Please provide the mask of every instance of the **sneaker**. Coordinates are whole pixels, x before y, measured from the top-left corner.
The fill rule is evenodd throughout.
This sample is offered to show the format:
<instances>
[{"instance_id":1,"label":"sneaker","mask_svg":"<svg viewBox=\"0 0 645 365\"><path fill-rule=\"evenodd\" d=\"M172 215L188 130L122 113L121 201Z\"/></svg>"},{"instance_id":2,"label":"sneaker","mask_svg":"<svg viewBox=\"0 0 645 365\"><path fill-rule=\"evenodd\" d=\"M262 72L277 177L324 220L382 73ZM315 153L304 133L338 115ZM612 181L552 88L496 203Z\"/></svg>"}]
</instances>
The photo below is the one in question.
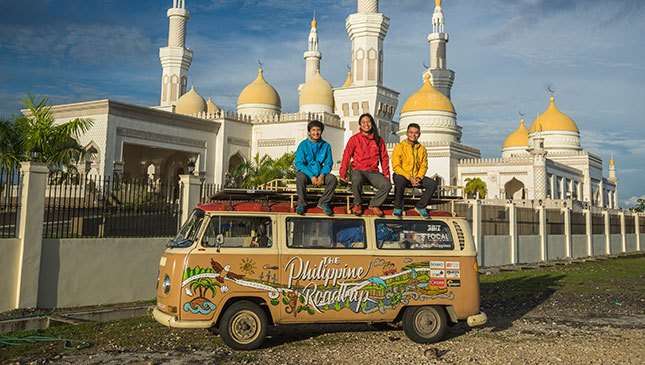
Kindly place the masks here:
<instances>
[{"instance_id":1,"label":"sneaker","mask_svg":"<svg viewBox=\"0 0 645 365\"><path fill-rule=\"evenodd\" d=\"M318 208L322 209L325 215L329 216L333 216L334 214L333 210L330 206L329 204L321 204L323 205L318 205Z\"/></svg>"},{"instance_id":2,"label":"sneaker","mask_svg":"<svg viewBox=\"0 0 645 365\"><path fill-rule=\"evenodd\" d=\"M354 205L351 210L353 214L357 216L361 216L363 212L362 207L359 205Z\"/></svg>"},{"instance_id":3,"label":"sneaker","mask_svg":"<svg viewBox=\"0 0 645 365\"><path fill-rule=\"evenodd\" d=\"M304 205L298 205L296 208L295 212L299 215L304 215L306 211L306 206Z\"/></svg>"},{"instance_id":4,"label":"sneaker","mask_svg":"<svg viewBox=\"0 0 645 365\"><path fill-rule=\"evenodd\" d=\"M416 212L422 217L425 218L430 218L430 216L427 210L428 209L422 208L415 208Z\"/></svg>"},{"instance_id":5,"label":"sneaker","mask_svg":"<svg viewBox=\"0 0 645 365\"><path fill-rule=\"evenodd\" d=\"M394 209L392 214L397 217L402 217L403 213L402 209L396 208Z\"/></svg>"},{"instance_id":6,"label":"sneaker","mask_svg":"<svg viewBox=\"0 0 645 365\"><path fill-rule=\"evenodd\" d=\"M370 211L373 212L371 213L379 217L383 217L384 216L384 212L378 207L370 207Z\"/></svg>"}]
</instances>

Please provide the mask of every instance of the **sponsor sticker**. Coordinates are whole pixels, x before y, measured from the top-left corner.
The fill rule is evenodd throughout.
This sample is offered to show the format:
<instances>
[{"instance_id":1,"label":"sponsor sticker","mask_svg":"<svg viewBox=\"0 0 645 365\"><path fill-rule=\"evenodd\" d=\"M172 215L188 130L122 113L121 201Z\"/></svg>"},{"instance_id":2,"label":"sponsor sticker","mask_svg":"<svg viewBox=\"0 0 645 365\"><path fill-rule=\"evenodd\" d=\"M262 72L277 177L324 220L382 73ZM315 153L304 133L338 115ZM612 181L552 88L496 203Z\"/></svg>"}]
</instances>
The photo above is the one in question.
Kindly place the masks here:
<instances>
[{"instance_id":1,"label":"sponsor sticker","mask_svg":"<svg viewBox=\"0 0 645 365\"><path fill-rule=\"evenodd\" d=\"M445 268L448 269L459 269L460 267L460 262L456 261L448 261L444 264L446 265Z\"/></svg>"},{"instance_id":2,"label":"sponsor sticker","mask_svg":"<svg viewBox=\"0 0 645 365\"><path fill-rule=\"evenodd\" d=\"M430 276L433 277L438 277L442 278L445 277L445 270L438 269L434 269L430 271Z\"/></svg>"},{"instance_id":3,"label":"sponsor sticker","mask_svg":"<svg viewBox=\"0 0 645 365\"><path fill-rule=\"evenodd\" d=\"M431 278L430 283L431 286L438 287L446 287L446 281L445 279L435 278Z\"/></svg>"},{"instance_id":4,"label":"sponsor sticker","mask_svg":"<svg viewBox=\"0 0 645 365\"><path fill-rule=\"evenodd\" d=\"M446 278L453 279L459 279L460 277L460 271L458 270L446 270Z\"/></svg>"},{"instance_id":5,"label":"sponsor sticker","mask_svg":"<svg viewBox=\"0 0 645 365\"><path fill-rule=\"evenodd\" d=\"M444 269L445 265L446 264L442 261L430 261L430 268L435 269Z\"/></svg>"},{"instance_id":6,"label":"sponsor sticker","mask_svg":"<svg viewBox=\"0 0 645 365\"><path fill-rule=\"evenodd\" d=\"M450 287L459 287L461 286L460 279L450 279L448 280L447 281L447 286Z\"/></svg>"}]
</instances>

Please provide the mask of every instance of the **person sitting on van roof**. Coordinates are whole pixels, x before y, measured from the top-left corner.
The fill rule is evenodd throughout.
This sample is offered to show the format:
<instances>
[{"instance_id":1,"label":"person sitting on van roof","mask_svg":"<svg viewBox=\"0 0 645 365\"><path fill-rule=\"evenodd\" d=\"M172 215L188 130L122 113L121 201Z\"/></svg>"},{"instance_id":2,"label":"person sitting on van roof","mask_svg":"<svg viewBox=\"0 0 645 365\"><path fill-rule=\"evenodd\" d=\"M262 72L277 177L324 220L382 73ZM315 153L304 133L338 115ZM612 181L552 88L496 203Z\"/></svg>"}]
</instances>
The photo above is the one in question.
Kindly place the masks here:
<instances>
[{"instance_id":1,"label":"person sitting on van roof","mask_svg":"<svg viewBox=\"0 0 645 365\"><path fill-rule=\"evenodd\" d=\"M425 146L418 142L420 134L420 126L415 123L410 123L407 128L407 139L401 142L395 146L392 156L392 164L394 172L393 177L395 188L394 209L392 214L401 218L404 205L404 190L408 187L415 187L423 189L423 193L415 207L416 211L424 218L429 217L427 206L437 187L437 183L432 179L425 176L428 168L427 153Z\"/></svg>"},{"instance_id":2,"label":"person sitting on van roof","mask_svg":"<svg viewBox=\"0 0 645 365\"><path fill-rule=\"evenodd\" d=\"M299 145L296 152L294 163L296 170L296 184L298 199L296 210L297 214L301 215L305 214L306 208L306 188L307 184L312 184L316 187L320 187L324 185L324 192L318 201L317 206L322 209L325 214L329 216L333 215L333 210L329 204L333 197L337 183L337 179L331 172L333 162L331 146L321 138L324 130L324 124L316 120L312 120L307 126L309 138L302 141Z\"/></svg>"},{"instance_id":3,"label":"person sitting on van roof","mask_svg":"<svg viewBox=\"0 0 645 365\"><path fill-rule=\"evenodd\" d=\"M380 207L385 201L391 189L389 165L389 158L384 141L378 134L377 127L373 118L368 112L359 117L359 131L350 138L345 148L339 173L341 180L346 181L351 160L351 181L354 204L351 212L357 215L362 215L362 198L361 198L363 183L367 181L378 190L369 203L370 211L381 218L384 214ZM382 173L378 170L381 165Z\"/></svg>"}]
</instances>

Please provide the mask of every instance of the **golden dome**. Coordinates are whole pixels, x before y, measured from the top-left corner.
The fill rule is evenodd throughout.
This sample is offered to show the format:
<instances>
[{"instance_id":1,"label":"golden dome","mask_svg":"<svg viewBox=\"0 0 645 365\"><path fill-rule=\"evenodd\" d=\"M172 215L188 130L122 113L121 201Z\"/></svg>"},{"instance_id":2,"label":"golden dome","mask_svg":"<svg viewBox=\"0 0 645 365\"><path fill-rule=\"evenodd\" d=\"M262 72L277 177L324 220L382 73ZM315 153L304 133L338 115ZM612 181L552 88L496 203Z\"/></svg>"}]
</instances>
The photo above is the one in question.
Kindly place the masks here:
<instances>
[{"instance_id":1,"label":"golden dome","mask_svg":"<svg viewBox=\"0 0 645 365\"><path fill-rule=\"evenodd\" d=\"M191 115L203 112L207 110L206 101L196 91L193 86L190 91L181 96L176 103L175 112L180 114Z\"/></svg>"},{"instance_id":2,"label":"golden dome","mask_svg":"<svg viewBox=\"0 0 645 365\"><path fill-rule=\"evenodd\" d=\"M263 76L263 70L260 68L256 79L249 84L243 89L238 98L238 105L249 104L266 104L281 107L281 100L276 90L268 83L266 81Z\"/></svg>"},{"instance_id":3,"label":"golden dome","mask_svg":"<svg viewBox=\"0 0 645 365\"><path fill-rule=\"evenodd\" d=\"M528 147L529 139L529 132L525 124L525 120L522 119L518 128L507 136L503 144L504 149L508 148L519 147Z\"/></svg>"},{"instance_id":4,"label":"golden dome","mask_svg":"<svg viewBox=\"0 0 645 365\"><path fill-rule=\"evenodd\" d=\"M333 90L331 84L321 76L319 72L317 72L305 83L303 85L300 92L299 103L301 105L316 104L330 106L333 110L334 104Z\"/></svg>"},{"instance_id":5,"label":"golden dome","mask_svg":"<svg viewBox=\"0 0 645 365\"><path fill-rule=\"evenodd\" d=\"M401 113L420 111L445 111L455 113L454 107L451 101L443 94L435 88L434 88L430 82L430 77L426 72L422 87L415 93L408 98L401 109Z\"/></svg>"},{"instance_id":6,"label":"golden dome","mask_svg":"<svg viewBox=\"0 0 645 365\"><path fill-rule=\"evenodd\" d=\"M347 71L347 75L345 80L342 86L340 87L348 87L352 86L352 76L351 71Z\"/></svg>"},{"instance_id":7,"label":"golden dome","mask_svg":"<svg viewBox=\"0 0 645 365\"><path fill-rule=\"evenodd\" d=\"M209 98L206 104L207 106L207 112L208 114L212 114L216 113L221 109L213 102L212 98L209 97Z\"/></svg>"},{"instance_id":8,"label":"golden dome","mask_svg":"<svg viewBox=\"0 0 645 365\"><path fill-rule=\"evenodd\" d=\"M555 104L555 98L551 95L547 109L535 119L530 128L530 132L547 131L561 131L580 132L575 122L568 116L560 111Z\"/></svg>"}]
</instances>

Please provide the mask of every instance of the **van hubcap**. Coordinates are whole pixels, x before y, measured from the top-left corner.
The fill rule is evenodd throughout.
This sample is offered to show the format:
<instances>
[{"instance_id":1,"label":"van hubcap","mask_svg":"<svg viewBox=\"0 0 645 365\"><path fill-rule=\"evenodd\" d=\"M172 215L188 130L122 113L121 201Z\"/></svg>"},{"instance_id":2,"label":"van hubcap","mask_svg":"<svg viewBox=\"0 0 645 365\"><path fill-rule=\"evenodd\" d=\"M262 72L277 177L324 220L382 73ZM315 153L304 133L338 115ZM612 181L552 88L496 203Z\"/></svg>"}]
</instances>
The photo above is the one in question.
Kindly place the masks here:
<instances>
[{"instance_id":1,"label":"van hubcap","mask_svg":"<svg viewBox=\"0 0 645 365\"><path fill-rule=\"evenodd\" d=\"M429 337L435 334L438 328L438 321L439 321L433 309L428 308L421 308L417 313L414 324L416 329L419 334L425 337Z\"/></svg>"},{"instance_id":2,"label":"van hubcap","mask_svg":"<svg viewBox=\"0 0 645 365\"><path fill-rule=\"evenodd\" d=\"M243 310L236 314L231 323L231 332L232 336L238 343L247 344L254 341L260 335L260 320L256 314L251 311Z\"/></svg>"}]
</instances>

